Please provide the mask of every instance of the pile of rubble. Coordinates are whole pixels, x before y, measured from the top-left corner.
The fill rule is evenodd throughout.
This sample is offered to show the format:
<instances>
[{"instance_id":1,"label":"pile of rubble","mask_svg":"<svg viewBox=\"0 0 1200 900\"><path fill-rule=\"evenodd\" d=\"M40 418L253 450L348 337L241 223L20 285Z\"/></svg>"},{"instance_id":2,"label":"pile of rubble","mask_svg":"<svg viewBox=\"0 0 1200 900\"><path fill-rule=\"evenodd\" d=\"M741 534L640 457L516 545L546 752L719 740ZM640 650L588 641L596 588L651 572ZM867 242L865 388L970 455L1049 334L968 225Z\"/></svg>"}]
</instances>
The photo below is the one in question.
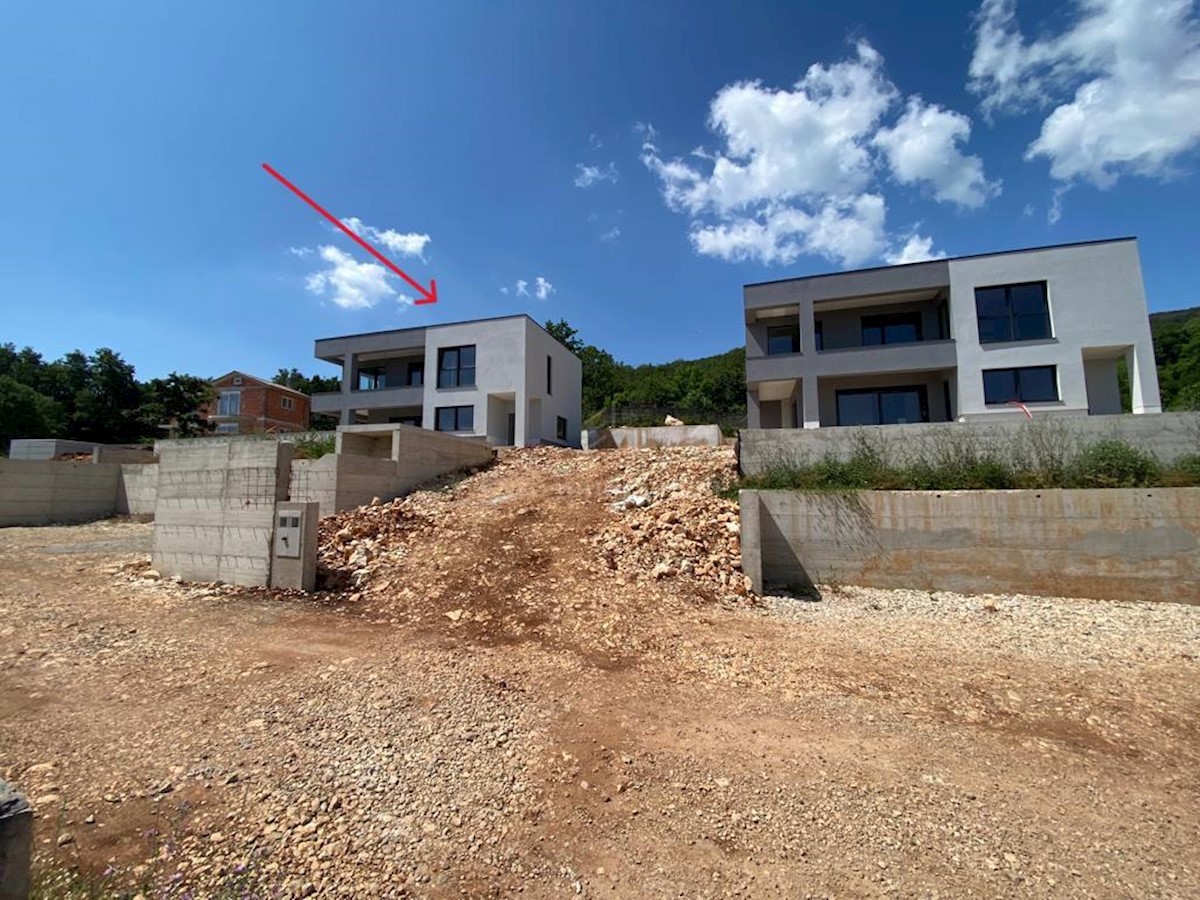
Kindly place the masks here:
<instances>
[{"instance_id":1,"label":"pile of rubble","mask_svg":"<svg viewBox=\"0 0 1200 900\"><path fill-rule=\"evenodd\" d=\"M623 465L607 490L615 519L595 538L595 544L608 567L634 577L658 580L684 576L708 585L721 600L736 600L749 594L749 582L740 569L739 515L737 501L720 497L717 491L736 477L736 461L730 448L668 448L621 454Z\"/></svg>"}]
</instances>

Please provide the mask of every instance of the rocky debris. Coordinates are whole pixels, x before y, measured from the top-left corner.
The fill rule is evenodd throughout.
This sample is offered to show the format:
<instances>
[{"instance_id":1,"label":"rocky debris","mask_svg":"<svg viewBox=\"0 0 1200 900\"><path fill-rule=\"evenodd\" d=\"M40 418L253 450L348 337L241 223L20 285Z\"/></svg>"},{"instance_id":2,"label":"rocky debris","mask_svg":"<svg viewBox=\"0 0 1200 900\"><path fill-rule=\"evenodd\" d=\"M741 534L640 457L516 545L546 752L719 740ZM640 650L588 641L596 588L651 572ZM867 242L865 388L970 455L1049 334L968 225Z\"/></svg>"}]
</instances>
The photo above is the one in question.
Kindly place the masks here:
<instances>
[{"instance_id":1,"label":"rocky debris","mask_svg":"<svg viewBox=\"0 0 1200 900\"><path fill-rule=\"evenodd\" d=\"M730 448L685 447L626 453L621 472L610 481L607 494L620 498L610 506L617 519L608 524L593 541L608 568L639 580L688 578L707 586L719 599L736 602L750 594L749 580L741 572L738 502L720 497L716 491L736 477L736 461Z\"/></svg>"}]
</instances>

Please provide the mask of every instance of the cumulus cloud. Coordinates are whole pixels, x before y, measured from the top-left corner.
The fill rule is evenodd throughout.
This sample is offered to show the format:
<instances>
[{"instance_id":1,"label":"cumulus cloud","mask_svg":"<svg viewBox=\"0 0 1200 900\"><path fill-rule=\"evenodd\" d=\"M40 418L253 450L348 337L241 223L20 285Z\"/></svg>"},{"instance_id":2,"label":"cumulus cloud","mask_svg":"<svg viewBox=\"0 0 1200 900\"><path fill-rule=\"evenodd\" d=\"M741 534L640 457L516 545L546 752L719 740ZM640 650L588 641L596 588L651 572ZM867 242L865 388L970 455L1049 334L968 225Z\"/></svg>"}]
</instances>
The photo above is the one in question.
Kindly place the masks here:
<instances>
[{"instance_id":1,"label":"cumulus cloud","mask_svg":"<svg viewBox=\"0 0 1200 900\"><path fill-rule=\"evenodd\" d=\"M589 166L581 163L577 165L577 173L574 183L577 188L588 188L599 182L605 182L616 183L618 179L618 173L614 162L610 162L605 167Z\"/></svg>"},{"instance_id":2,"label":"cumulus cloud","mask_svg":"<svg viewBox=\"0 0 1200 900\"><path fill-rule=\"evenodd\" d=\"M519 279L516 283L515 287L517 296L529 296L528 287L528 281Z\"/></svg>"},{"instance_id":3,"label":"cumulus cloud","mask_svg":"<svg viewBox=\"0 0 1200 900\"><path fill-rule=\"evenodd\" d=\"M620 238L621 230L618 225L615 225L600 235L600 240L603 242L615 242Z\"/></svg>"},{"instance_id":4,"label":"cumulus cloud","mask_svg":"<svg viewBox=\"0 0 1200 900\"><path fill-rule=\"evenodd\" d=\"M355 217L348 217L341 220L351 231L368 241L382 246L397 255L424 259L424 251L431 239L428 234L408 233L401 233L391 229L380 229L367 225Z\"/></svg>"},{"instance_id":5,"label":"cumulus cloud","mask_svg":"<svg viewBox=\"0 0 1200 900\"><path fill-rule=\"evenodd\" d=\"M886 122L903 95L884 75L882 56L866 41L857 42L852 57L832 64L813 64L790 89L775 89L757 81L738 82L721 89L710 103L708 126L721 141L716 151L694 150L690 159L669 158L659 150L652 127L643 126L642 162L659 180L665 204L691 218L690 239L697 252L730 260L755 260L770 264L789 264L802 255L819 255L846 265L860 264L887 251L886 202L881 190L881 173L890 170L898 183L928 186L934 198L970 208L981 206L999 188L984 177L982 161L961 151L970 134L970 119L912 96L897 121Z\"/></svg>"},{"instance_id":6,"label":"cumulus cloud","mask_svg":"<svg viewBox=\"0 0 1200 900\"><path fill-rule=\"evenodd\" d=\"M326 265L320 270L309 275L306 280L306 287L310 292L330 300L336 305L345 309L361 309L374 307L382 300L396 297L397 293L389 283L387 269L378 263L356 261L353 257L334 246L321 246L317 252Z\"/></svg>"},{"instance_id":7,"label":"cumulus cloud","mask_svg":"<svg viewBox=\"0 0 1200 900\"><path fill-rule=\"evenodd\" d=\"M322 267L307 275L305 281L306 290L345 309L362 309L375 307L382 300L392 299L402 306L412 305L414 298L397 290L398 278L387 268L376 262L359 262L352 255L333 245L324 245L317 247L289 247L287 252L301 259L318 258ZM365 224L355 216L340 220L354 233L398 256L424 258L425 249L431 240L427 234L401 233L391 229L381 229Z\"/></svg>"},{"instance_id":8,"label":"cumulus cloud","mask_svg":"<svg viewBox=\"0 0 1200 900\"><path fill-rule=\"evenodd\" d=\"M891 265L899 265L945 258L946 254L941 251L934 252L932 238L915 234L911 234L900 250L891 252L885 256L886 262Z\"/></svg>"},{"instance_id":9,"label":"cumulus cloud","mask_svg":"<svg viewBox=\"0 0 1200 900\"><path fill-rule=\"evenodd\" d=\"M928 183L935 199L972 209L980 207L1000 190L998 183L989 182L985 177L983 163L978 156L962 154L959 146L969 139L971 128L969 117L933 104L926 104L917 95L909 98L905 111L895 125L880 129L874 140L886 155L893 177L902 184Z\"/></svg>"},{"instance_id":10,"label":"cumulus cloud","mask_svg":"<svg viewBox=\"0 0 1200 900\"><path fill-rule=\"evenodd\" d=\"M1018 27L1015 0L984 0L976 17L976 43L969 73L969 88L980 96L985 115L1022 111L1030 105L1052 108L1042 123L1040 134L1027 148L1026 159L1046 158L1052 176L1061 181L1086 180L1102 188L1113 185L1123 174L1170 177L1178 157L1200 145L1200 23L1193 13L1191 0L1076 0L1069 26L1059 34L1028 41Z\"/></svg>"}]
</instances>

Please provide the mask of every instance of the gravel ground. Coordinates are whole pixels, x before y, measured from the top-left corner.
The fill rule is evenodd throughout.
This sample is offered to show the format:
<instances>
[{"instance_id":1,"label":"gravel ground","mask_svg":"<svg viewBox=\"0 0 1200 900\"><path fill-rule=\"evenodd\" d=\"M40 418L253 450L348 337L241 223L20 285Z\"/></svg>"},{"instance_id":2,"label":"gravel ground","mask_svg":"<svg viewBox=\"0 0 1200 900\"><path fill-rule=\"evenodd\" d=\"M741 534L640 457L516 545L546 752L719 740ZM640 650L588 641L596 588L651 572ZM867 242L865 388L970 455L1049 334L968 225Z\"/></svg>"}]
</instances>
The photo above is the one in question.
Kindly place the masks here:
<instances>
[{"instance_id":1,"label":"gravel ground","mask_svg":"<svg viewBox=\"0 0 1200 900\"><path fill-rule=\"evenodd\" d=\"M325 522L322 556L330 592L308 596L164 582L147 567L148 526L129 522L0 531L0 775L24 789L37 809L37 869L41 896L282 897L315 896L942 896L1200 896L1196 835L1200 830L1200 607L827 587L820 602L743 595L725 501L705 493L730 465L726 451L575 453L542 450L511 454L496 467L442 489Z\"/></svg>"}]
</instances>

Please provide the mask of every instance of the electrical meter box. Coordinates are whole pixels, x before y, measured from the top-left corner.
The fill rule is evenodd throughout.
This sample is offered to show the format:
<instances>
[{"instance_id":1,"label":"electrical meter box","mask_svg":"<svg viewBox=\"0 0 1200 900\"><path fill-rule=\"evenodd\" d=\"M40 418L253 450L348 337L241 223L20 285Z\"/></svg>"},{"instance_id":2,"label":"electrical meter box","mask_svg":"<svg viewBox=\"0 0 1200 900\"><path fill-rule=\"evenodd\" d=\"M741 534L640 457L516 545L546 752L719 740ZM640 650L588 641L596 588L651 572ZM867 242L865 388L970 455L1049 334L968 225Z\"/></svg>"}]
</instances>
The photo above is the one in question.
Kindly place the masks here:
<instances>
[{"instance_id":1,"label":"electrical meter box","mask_svg":"<svg viewBox=\"0 0 1200 900\"><path fill-rule=\"evenodd\" d=\"M307 503L286 501L277 503L275 511L271 573L271 587L312 591L315 585L319 508L319 504L314 502Z\"/></svg>"}]
</instances>

